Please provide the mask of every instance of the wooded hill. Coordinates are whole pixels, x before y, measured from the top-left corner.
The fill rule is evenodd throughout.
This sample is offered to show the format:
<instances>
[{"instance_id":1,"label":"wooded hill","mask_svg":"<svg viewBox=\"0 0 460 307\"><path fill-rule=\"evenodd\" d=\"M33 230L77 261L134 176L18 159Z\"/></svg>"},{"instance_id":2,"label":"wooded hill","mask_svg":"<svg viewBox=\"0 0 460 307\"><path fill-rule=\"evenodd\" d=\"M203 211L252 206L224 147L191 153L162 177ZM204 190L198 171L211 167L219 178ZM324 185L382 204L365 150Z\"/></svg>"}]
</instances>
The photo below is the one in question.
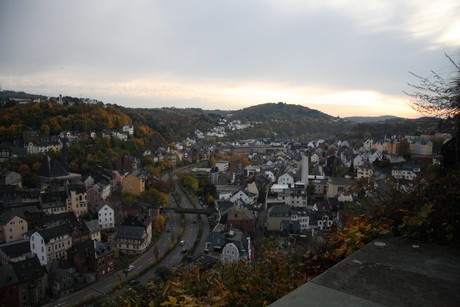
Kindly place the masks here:
<instances>
[{"instance_id":1,"label":"wooded hill","mask_svg":"<svg viewBox=\"0 0 460 307\"><path fill-rule=\"evenodd\" d=\"M250 107L235 111L207 110L196 108L179 109L175 108L127 108L100 102L92 103L85 103L86 99L63 97L63 104L58 104L55 99L18 105L12 98L16 98L13 91L3 91L0 118L0 141L20 139L23 131L38 130L49 135L55 135L64 130L88 132L99 132L107 129L120 131L123 125L132 124L142 129L136 129L139 137L149 136L158 146L193 137L196 130L205 132L217 126L222 119L229 121L239 120L243 123L251 122L252 127L240 130L228 131L227 140L232 140L253 138L290 139L301 141L306 141L316 138L384 137L384 135L425 133L440 127L440 120L429 118L413 120L399 118L370 123L356 123L343 119L337 118L307 107L283 103L268 103ZM26 94L21 92L20 97L42 97L44 96Z\"/></svg>"}]
</instances>

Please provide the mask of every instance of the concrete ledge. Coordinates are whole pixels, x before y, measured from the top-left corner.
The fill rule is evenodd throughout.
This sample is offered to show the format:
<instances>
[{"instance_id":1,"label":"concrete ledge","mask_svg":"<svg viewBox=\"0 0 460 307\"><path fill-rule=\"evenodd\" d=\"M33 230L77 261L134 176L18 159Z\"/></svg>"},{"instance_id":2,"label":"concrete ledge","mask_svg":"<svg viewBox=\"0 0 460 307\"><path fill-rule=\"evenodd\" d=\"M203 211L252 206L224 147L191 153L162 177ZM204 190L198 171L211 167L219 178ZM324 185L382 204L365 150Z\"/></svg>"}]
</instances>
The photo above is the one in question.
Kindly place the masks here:
<instances>
[{"instance_id":1,"label":"concrete ledge","mask_svg":"<svg viewBox=\"0 0 460 307\"><path fill-rule=\"evenodd\" d=\"M269 306L276 306L401 306L460 306L460 248L443 246L395 237L387 237L375 240L309 282Z\"/></svg>"}]
</instances>

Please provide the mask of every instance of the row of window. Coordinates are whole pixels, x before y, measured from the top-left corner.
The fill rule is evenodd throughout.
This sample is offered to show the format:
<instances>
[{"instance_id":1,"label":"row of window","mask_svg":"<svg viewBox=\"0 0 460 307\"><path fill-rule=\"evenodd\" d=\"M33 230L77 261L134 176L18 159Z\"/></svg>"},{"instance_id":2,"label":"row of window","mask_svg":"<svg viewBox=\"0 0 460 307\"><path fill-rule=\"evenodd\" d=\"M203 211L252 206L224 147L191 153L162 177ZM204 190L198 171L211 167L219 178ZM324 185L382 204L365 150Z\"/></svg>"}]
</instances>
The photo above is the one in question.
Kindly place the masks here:
<instances>
[{"instance_id":1,"label":"row of window","mask_svg":"<svg viewBox=\"0 0 460 307\"><path fill-rule=\"evenodd\" d=\"M19 224L24 223L24 219L23 221L22 219L18 221ZM13 225L16 223L13 221L12 221L8 224Z\"/></svg>"}]
</instances>

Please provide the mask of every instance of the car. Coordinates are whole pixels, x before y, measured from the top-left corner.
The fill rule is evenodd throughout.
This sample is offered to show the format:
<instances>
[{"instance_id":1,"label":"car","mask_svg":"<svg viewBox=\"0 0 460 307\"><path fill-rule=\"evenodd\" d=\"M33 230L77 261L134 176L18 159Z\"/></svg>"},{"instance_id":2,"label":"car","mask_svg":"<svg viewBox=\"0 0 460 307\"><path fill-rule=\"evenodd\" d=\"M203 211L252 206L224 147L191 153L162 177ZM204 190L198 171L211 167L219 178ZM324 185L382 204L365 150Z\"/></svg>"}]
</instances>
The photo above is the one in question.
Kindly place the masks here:
<instances>
[{"instance_id":1,"label":"car","mask_svg":"<svg viewBox=\"0 0 460 307\"><path fill-rule=\"evenodd\" d=\"M167 232L171 232L173 230L171 228L167 228Z\"/></svg>"},{"instance_id":2,"label":"car","mask_svg":"<svg viewBox=\"0 0 460 307\"><path fill-rule=\"evenodd\" d=\"M184 253L188 252L187 251L187 248L183 248L181 252Z\"/></svg>"},{"instance_id":3,"label":"car","mask_svg":"<svg viewBox=\"0 0 460 307\"><path fill-rule=\"evenodd\" d=\"M181 245L179 246L181 246L185 245L185 241L183 240L181 240L179 244Z\"/></svg>"},{"instance_id":4,"label":"car","mask_svg":"<svg viewBox=\"0 0 460 307\"><path fill-rule=\"evenodd\" d=\"M134 279L130 281L129 284L130 286L134 286L139 284L141 282L138 280Z\"/></svg>"},{"instance_id":5,"label":"car","mask_svg":"<svg viewBox=\"0 0 460 307\"><path fill-rule=\"evenodd\" d=\"M130 271L134 270L134 266L133 265L129 265L125 270L125 272L132 272Z\"/></svg>"}]
</instances>

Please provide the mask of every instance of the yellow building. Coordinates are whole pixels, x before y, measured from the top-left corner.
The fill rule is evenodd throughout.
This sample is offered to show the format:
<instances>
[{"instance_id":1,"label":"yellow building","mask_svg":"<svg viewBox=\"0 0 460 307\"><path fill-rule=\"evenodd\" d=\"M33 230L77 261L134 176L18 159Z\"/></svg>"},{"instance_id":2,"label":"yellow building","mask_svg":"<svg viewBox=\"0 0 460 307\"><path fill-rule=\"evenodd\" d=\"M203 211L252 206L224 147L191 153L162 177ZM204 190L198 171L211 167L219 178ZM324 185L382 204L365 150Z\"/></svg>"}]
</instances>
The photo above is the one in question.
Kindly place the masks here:
<instances>
[{"instance_id":1,"label":"yellow building","mask_svg":"<svg viewBox=\"0 0 460 307\"><path fill-rule=\"evenodd\" d=\"M145 186L146 174L141 170L137 170L133 172L124 177L122 183L122 192L126 192L131 193L135 195L139 195L140 194L145 190Z\"/></svg>"},{"instance_id":2,"label":"yellow building","mask_svg":"<svg viewBox=\"0 0 460 307\"><path fill-rule=\"evenodd\" d=\"M23 235L28 231L28 224L26 220L11 212L7 210L0 218L0 242L10 242L23 239Z\"/></svg>"}]
</instances>

